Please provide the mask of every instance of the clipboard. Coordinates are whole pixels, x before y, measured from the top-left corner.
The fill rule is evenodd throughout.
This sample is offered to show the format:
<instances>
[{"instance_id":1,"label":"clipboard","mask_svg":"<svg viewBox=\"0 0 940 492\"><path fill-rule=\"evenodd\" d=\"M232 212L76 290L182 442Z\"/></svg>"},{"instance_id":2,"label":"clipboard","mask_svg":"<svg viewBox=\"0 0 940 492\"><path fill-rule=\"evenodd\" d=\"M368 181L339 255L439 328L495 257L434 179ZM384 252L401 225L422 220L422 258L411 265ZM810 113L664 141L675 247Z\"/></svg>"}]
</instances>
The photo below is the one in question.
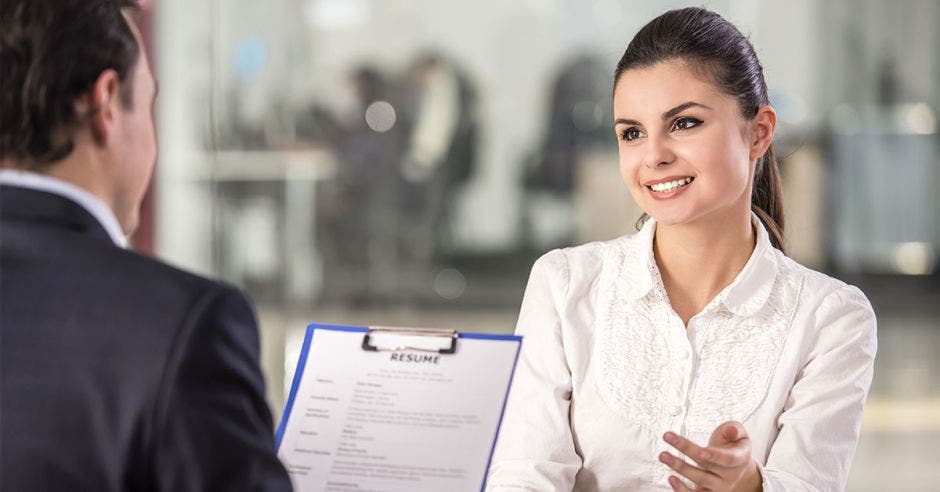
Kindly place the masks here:
<instances>
[{"instance_id":1,"label":"clipboard","mask_svg":"<svg viewBox=\"0 0 940 492\"><path fill-rule=\"evenodd\" d=\"M408 350L428 352L435 352L441 354L456 354L457 341L459 337L459 331L451 329L418 328L386 327L369 327L363 338L362 349L368 351L401 351ZM409 345L376 343L376 339L383 335L389 335L393 337L420 337L445 339L449 341L449 345L445 347L433 348Z\"/></svg>"},{"instance_id":2,"label":"clipboard","mask_svg":"<svg viewBox=\"0 0 940 492\"><path fill-rule=\"evenodd\" d=\"M276 434L276 448L297 491L316 490L338 491L369 490L406 491L435 490L483 490L523 338L513 335L466 333L446 329L310 324L307 329L285 409Z\"/></svg>"}]
</instances>

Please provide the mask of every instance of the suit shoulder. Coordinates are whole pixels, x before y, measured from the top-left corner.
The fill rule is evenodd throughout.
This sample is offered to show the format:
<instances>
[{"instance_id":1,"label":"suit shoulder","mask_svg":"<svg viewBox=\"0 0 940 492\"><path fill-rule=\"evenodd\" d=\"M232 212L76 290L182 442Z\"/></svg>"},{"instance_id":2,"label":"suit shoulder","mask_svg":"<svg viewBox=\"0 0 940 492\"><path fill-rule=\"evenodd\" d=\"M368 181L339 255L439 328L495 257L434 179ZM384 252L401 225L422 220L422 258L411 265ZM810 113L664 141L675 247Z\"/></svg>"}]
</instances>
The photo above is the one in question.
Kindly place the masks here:
<instances>
[{"instance_id":1,"label":"suit shoulder","mask_svg":"<svg viewBox=\"0 0 940 492\"><path fill-rule=\"evenodd\" d=\"M113 261L114 267L126 271L128 275L134 275L134 281L144 283L151 284L156 287L162 286L167 287L172 286L179 289L191 290L195 292L201 292L209 290L231 291L240 292L236 287L221 281L208 278L161 261L132 250L118 249Z\"/></svg>"}]
</instances>

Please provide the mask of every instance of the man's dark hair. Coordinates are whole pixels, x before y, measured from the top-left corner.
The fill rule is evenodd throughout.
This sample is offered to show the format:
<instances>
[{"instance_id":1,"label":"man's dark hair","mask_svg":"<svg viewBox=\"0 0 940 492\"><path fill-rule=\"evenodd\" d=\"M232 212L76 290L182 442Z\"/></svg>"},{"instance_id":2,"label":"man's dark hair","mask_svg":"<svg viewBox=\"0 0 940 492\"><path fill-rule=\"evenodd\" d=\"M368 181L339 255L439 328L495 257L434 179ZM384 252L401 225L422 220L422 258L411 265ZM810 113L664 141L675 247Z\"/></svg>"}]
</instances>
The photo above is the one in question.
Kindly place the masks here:
<instances>
[{"instance_id":1,"label":"man's dark hair","mask_svg":"<svg viewBox=\"0 0 940 492\"><path fill-rule=\"evenodd\" d=\"M72 133L84 115L75 114L75 100L90 89L103 71L113 68L121 82L121 102L129 107L133 97L130 80L141 50L122 11L137 8L137 0L3 0L0 4L0 103L0 158L14 158L33 168L45 167L67 156L73 149Z\"/></svg>"}]
</instances>

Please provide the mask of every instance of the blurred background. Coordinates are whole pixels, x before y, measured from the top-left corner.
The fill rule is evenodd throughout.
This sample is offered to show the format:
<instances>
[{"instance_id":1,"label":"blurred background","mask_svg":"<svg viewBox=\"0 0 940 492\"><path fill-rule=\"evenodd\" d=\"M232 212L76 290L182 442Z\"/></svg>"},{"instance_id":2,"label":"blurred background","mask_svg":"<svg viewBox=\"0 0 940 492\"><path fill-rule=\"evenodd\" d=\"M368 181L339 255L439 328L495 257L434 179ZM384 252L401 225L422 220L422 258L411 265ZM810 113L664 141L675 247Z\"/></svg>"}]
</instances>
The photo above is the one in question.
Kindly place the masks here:
<instances>
[{"instance_id":1,"label":"blurred background","mask_svg":"<svg viewBox=\"0 0 940 492\"><path fill-rule=\"evenodd\" d=\"M619 177L610 103L613 68L634 33L651 18L687 2L594 0L456 1L424 0L148 0L141 24L161 87L157 110L161 154L135 247L174 264L232 282L252 294L259 314L269 402L276 419L280 416L307 322L443 327L472 331L511 333L531 264L548 249L633 233L639 213ZM761 58L780 123L776 143L785 185L790 255L803 263L862 287L879 316L879 354L849 491L936 490L940 485L940 224L940 0L724 0L705 3L748 33Z\"/></svg>"}]
</instances>

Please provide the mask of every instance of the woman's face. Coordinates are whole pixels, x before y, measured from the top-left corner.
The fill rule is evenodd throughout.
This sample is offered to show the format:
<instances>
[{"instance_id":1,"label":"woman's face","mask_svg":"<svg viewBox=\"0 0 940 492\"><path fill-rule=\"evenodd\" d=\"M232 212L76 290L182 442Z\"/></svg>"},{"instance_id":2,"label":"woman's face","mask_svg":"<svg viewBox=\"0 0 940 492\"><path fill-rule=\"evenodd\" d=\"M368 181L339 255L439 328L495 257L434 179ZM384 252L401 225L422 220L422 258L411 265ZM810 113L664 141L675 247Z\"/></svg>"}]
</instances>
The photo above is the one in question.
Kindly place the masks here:
<instances>
[{"instance_id":1,"label":"woman's face","mask_svg":"<svg viewBox=\"0 0 940 492\"><path fill-rule=\"evenodd\" d=\"M665 61L646 68L628 70L621 74L614 91L613 105L621 174L635 201L648 214L664 225L690 223L709 218L726 217L730 214L749 214L752 176L756 159L764 153L772 138L774 119L768 129L757 122L773 110L765 106L752 122L742 118L737 101L687 66L683 61Z\"/></svg>"}]
</instances>

